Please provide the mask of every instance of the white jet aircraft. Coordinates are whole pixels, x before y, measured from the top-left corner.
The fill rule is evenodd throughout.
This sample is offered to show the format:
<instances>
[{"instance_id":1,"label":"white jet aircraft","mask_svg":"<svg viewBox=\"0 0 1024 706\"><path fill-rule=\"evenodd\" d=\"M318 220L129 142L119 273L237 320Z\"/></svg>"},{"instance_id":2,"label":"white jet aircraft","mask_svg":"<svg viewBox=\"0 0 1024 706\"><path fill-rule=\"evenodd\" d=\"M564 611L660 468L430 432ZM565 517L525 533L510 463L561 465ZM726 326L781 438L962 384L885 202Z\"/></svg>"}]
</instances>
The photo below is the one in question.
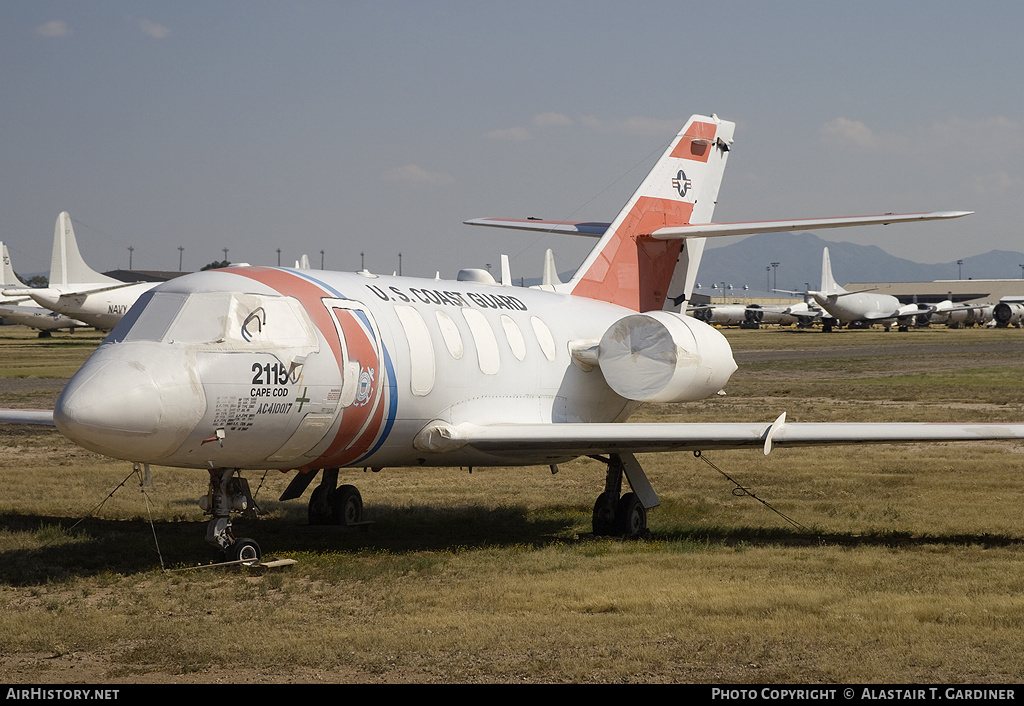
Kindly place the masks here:
<instances>
[{"instance_id":1,"label":"white jet aircraft","mask_svg":"<svg viewBox=\"0 0 1024 706\"><path fill-rule=\"evenodd\" d=\"M883 324L887 330L896 322L901 331L907 329L917 315L932 313L931 309L913 304L903 304L894 296L875 293L865 290L850 292L837 284L832 273L827 246L823 251L821 283L820 291L808 292L819 306L826 311L831 318L841 324ZM823 330L831 331L833 323L826 318L823 322Z\"/></svg>"},{"instance_id":2,"label":"white jet aircraft","mask_svg":"<svg viewBox=\"0 0 1024 706\"><path fill-rule=\"evenodd\" d=\"M111 330L142 294L157 285L152 282L126 283L96 272L85 263L78 248L69 213L61 212L56 222L51 260L50 279L48 288L4 288L4 295L29 296L41 306L105 331Z\"/></svg>"},{"instance_id":3,"label":"white jet aircraft","mask_svg":"<svg viewBox=\"0 0 1024 706\"><path fill-rule=\"evenodd\" d=\"M965 215L959 212L734 224L710 224L724 166L733 140L734 123L697 115L689 120L613 222L605 225L486 219L490 225L570 232L600 231L597 244L568 283L559 282L547 257L545 283L535 288L513 287L505 257L499 283L484 270L463 270L456 281L285 268L231 267L186 275L148 291L67 384L51 414L10 411L0 419L54 424L65 436L88 449L125 461L203 470L210 483L202 505L211 516L206 538L231 561L259 562L259 545L232 532L231 512L252 502L240 471L274 469L297 472L283 499L299 497L321 469L323 478L308 502L311 523L359 523L363 502L353 485L336 486L341 468L551 465L587 454L608 463L605 485L593 508L594 533L636 535L646 532L647 511L659 502L635 455L648 452L742 448L819 444L1024 438L1024 425L786 423L784 412L775 421L744 423L622 423L641 403L698 400L719 393L736 368L728 341L717 330L691 317L661 309L674 282L689 299L705 236L925 220ZM623 476L632 490L623 495Z\"/></svg>"},{"instance_id":4,"label":"white jet aircraft","mask_svg":"<svg viewBox=\"0 0 1024 706\"><path fill-rule=\"evenodd\" d=\"M49 337L54 330L84 328L87 324L36 305L28 295L18 296L0 295L0 318L9 323L20 324L39 330L39 337ZM20 280L14 270L6 243L0 243L3 261L0 273L0 290L9 287L28 290L29 286Z\"/></svg>"}]
</instances>

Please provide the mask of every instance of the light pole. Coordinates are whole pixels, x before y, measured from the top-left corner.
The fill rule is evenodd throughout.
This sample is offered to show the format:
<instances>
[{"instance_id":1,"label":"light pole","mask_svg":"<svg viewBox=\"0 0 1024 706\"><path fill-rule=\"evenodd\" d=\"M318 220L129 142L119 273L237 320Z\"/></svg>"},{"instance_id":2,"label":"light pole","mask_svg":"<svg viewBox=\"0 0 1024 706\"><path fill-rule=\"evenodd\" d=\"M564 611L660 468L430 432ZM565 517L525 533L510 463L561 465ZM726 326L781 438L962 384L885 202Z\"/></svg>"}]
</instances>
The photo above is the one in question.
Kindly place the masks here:
<instances>
[{"instance_id":1,"label":"light pole","mask_svg":"<svg viewBox=\"0 0 1024 706\"><path fill-rule=\"evenodd\" d=\"M958 267L958 280L962 280L962 268L963 260L961 259L956 260Z\"/></svg>"},{"instance_id":2,"label":"light pole","mask_svg":"<svg viewBox=\"0 0 1024 706\"><path fill-rule=\"evenodd\" d=\"M128 246L129 254L129 270L130 272L133 268L132 263L132 259L134 247L130 246Z\"/></svg>"},{"instance_id":3,"label":"light pole","mask_svg":"<svg viewBox=\"0 0 1024 706\"><path fill-rule=\"evenodd\" d=\"M179 254L179 272L182 271L182 262L184 246L178 246Z\"/></svg>"},{"instance_id":4,"label":"light pole","mask_svg":"<svg viewBox=\"0 0 1024 706\"><path fill-rule=\"evenodd\" d=\"M778 262L772 262L771 265L773 269L773 289L777 289L777 268L780 263Z\"/></svg>"},{"instance_id":5,"label":"light pole","mask_svg":"<svg viewBox=\"0 0 1024 706\"><path fill-rule=\"evenodd\" d=\"M766 290L769 291L771 290L770 283L770 277L771 269L773 269L769 266L766 266Z\"/></svg>"},{"instance_id":6,"label":"light pole","mask_svg":"<svg viewBox=\"0 0 1024 706\"><path fill-rule=\"evenodd\" d=\"M281 265L281 249L279 248L278 247L276 251L277 255L277 266L280 267Z\"/></svg>"}]
</instances>

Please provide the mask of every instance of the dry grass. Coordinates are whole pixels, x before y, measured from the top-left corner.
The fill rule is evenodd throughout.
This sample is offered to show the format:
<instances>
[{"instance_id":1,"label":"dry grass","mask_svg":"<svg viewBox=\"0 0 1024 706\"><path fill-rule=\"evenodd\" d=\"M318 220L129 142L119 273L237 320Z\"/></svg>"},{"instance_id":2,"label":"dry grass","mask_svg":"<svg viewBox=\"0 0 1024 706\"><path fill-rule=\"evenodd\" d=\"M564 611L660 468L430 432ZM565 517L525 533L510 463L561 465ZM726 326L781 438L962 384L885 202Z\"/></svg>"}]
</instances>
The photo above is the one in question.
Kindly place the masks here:
<instances>
[{"instance_id":1,"label":"dry grass","mask_svg":"<svg viewBox=\"0 0 1024 706\"><path fill-rule=\"evenodd\" d=\"M641 459L663 503L649 518L654 538L645 542L600 541L589 536L590 508L603 483L604 467L587 459L564 465L556 476L545 468L354 471L345 478L360 488L373 529L354 533L305 526L305 504L276 502L289 478L278 473L249 477L265 517L238 523L273 556L296 558L299 563L279 572L213 569L179 571L205 556L205 519L194 501L206 485L201 473L156 468L152 487L142 489L134 478L105 500L132 469L75 448L49 430L6 428L2 439L0 535L0 666L9 682L602 682L795 683L1018 682L1024 675L1021 651L1024 539L1019 513L1024 449L1016 443L856 447L709 454L710 461L772 507L735 492L733 483L692 454L650 455ZM742 364L725 399L642 411L654 419L771 421L783 410L796 420L1021 420L1024 336L1020 331L841 332L832 336L772 329L728 332ZM71 351L16 338L16 353L0 334L0 361ZM46 400L45 380L39 377L31 399ZM70 355L52 370L74 369Z\"/></svg>"}]
</instances>

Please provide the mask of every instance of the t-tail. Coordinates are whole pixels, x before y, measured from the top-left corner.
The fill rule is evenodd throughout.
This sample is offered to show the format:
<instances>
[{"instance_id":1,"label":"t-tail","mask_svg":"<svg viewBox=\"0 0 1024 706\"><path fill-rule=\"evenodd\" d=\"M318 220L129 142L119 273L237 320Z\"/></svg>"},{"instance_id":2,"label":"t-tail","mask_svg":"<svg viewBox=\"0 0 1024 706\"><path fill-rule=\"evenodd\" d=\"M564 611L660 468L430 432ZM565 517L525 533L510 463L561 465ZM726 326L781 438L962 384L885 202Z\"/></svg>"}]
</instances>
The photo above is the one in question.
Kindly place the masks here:
<instances>
[{"instance_id":1,"label":"t-tail","mask_svg":"<svg viewBox=\"0 0 1024 706\"><path fill-rule=\"evenodd\" d=\"M717 223L711 223L736 124L717 118L696 115L690 118L612 223L559 221L539 219L476 218L465 224L557 234L597 237L599 241L567 284L558 282L548 256L543 288L609 302L641 312L668 309L685 312L692 294L706 238L765 233L916 222L957 218L968 215L970 211L950 211Z\"/></svg>"},{"instance_id":2,"label":"t-tail","mask_svg":"<svg viewBox=\"0 0 1024 706\"><path fill-rule=\"evenodd\" d=\"M705 241L703 237L667 240L652 238L655 231L668 227L710 223L714 210L733 135L735 124L714 117L692 116L609 227L568 284L572 294L607 301L639 311L661 310L671 294L675 304L683 306L690 299Z\"/></svg>"}]
</instances>

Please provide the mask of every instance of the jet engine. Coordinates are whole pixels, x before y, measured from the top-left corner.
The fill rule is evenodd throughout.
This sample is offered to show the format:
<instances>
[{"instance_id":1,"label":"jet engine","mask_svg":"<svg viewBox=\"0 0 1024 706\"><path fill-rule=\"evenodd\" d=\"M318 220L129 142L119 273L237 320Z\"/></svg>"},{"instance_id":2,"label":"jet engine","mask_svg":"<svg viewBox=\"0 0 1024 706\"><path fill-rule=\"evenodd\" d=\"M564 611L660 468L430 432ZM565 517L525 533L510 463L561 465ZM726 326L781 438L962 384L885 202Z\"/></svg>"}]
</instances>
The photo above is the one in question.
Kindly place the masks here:
<instances>
[{"instance_id":1,"label":"jet engine","mask_svg":"<svg viewBox=\"0 0 1024 706\"><path fill-rule=\"evenodd\" d=\"M993 308L993 316L997 327L1006 327L1011 325L1020 327L1024 321L1024 303L1018 302L1000 302Z\"/></svg>"},{"instance_id":2,"label":"jet engine","mask_svg":"<svg viewBox=\"0 0 1024 706\"><path fill-rule=\"evenodd\" d=\"M653 311L647 313L628 316L614 323L602 336L598 349L598 363L609 386L619 395L630 400L648 402L678 402L701 400L720 391L737 368L728 341L720 332L702 321L682 314L664 311Z\"/></svg>"}]
</instances>

